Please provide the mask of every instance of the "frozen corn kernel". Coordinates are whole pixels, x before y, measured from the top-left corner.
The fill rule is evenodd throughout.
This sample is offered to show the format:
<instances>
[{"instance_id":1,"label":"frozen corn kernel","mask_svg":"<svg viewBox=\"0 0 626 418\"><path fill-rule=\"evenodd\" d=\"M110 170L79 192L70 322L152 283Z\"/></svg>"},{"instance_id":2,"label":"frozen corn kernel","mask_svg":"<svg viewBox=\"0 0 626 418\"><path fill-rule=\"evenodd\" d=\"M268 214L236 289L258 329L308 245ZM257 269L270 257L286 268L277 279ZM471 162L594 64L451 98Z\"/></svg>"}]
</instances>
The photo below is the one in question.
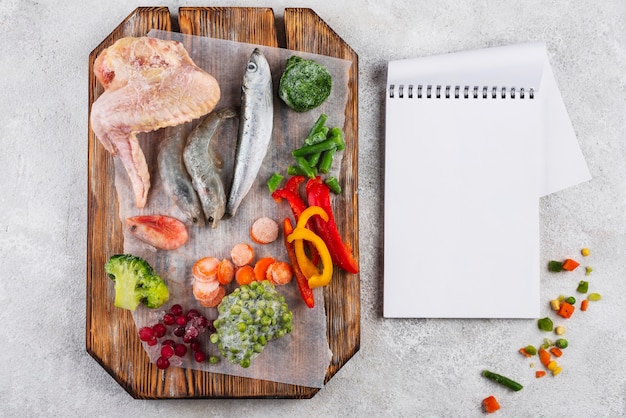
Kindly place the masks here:
<instances>
[{"instance_id":1,"label":"frozen corn kernel","mask_svg":"<svg viewBox=\"0 0 626 418\"><path fill-rule=\"evenodd\" d=\"M581 250L581 254L586 257L587 256L589 256L590 252L591 251L587 248L582 248Z\"/></svg>"},{"instance_id":2,"label":"frozen corn kernel","mask_svg":"<svg viewBox=\"0 0 626 418\"><path fill-rule=\"evenodd\" d=\"M553 370L552 371L553 376L557 376L562 370L562 367L559 366L557 367Z\"/></svg>"},{"instance_id":3,"label":"frozen corn kernel","mask_svg":"<svg viewBox=\"0 0 626 418\"><path fill-rule=\"evenodd\" d=\"M560 302L558 299L554 299L550 301L550 303L552 310L557 311L560 309Z\"/></svg>"},{"instance_id":4,"label":"frozen corn kernel","mask_svg":"<svg viewBox=\"0 0 626 418\"><path fill-rule=\"evenodd\" d=\"M558 335L564 335L566 331L565 327L561 326L557 326L556 328L555 326L555 333Z\"/></svg>"},{"instance_id":5,"label":"frozen corn kernel","mask_svg":"<svg viewBox=\"0 0 626 418\"><path fill-rule=\"evenodd\" d=\"M547 367L550 371L554 371L555 370L559 367L556 361L550 361Z\"/></svg>"}]
</instances>

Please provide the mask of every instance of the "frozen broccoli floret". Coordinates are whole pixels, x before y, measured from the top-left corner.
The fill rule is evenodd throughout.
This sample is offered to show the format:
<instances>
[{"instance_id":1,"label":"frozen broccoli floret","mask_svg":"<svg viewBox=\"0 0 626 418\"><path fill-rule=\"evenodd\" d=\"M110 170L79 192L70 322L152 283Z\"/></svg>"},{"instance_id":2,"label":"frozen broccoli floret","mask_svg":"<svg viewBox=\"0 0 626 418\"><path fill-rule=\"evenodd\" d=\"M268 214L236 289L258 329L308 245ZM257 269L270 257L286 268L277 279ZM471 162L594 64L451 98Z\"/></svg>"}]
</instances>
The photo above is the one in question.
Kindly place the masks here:
<instances>
[{"instance_id":1,"label":"frozen broccoli floret","mask_svg":"<svg viewBox=\"0 0 626 418\"><path fill-rule=\"evenodd\" d=\"M284 297L277 292L273 284L265 280L261 282L253 282L249 285L242 285L223 299L218 307L219 316L213 323L217 333L211 334L211 341L218 344L221 354L232 362L246 368L250 366L250 361L260 354L265 346L271 339L280 338L292 331L292 313L289 309Z\"/></svg>"},{"instance_id":2,"label":"frozen broccoli floret","mask_svg":"<svg viewBox=\"0 0 626 418\"><path fill-rule=\"evenodd\" d=\"M167 286L163 279L159 277L149 263L140 257L129 254L118 254L111 257L105 265L105 271L111 280L115 281L115 306L121 308L134 311L141 302L147 307L154 309L160 307L169 300L169 291Z\"/></svg>"},{"instance_id":3,"label":"frozen broccoli floret","mask_svg":"<svg viewBox=\"0 0 626 418\"><path fill-rule=\"evenodd\" d=\"M312 60L306 60L297 56L292 56L286 60L286 67L281 77L279 84L279 96L289 107L298 112L302 112L310 110L319 106L329 97L332 86L332 77L328 70L320 64Z\"/></svg>"}]
</instances>

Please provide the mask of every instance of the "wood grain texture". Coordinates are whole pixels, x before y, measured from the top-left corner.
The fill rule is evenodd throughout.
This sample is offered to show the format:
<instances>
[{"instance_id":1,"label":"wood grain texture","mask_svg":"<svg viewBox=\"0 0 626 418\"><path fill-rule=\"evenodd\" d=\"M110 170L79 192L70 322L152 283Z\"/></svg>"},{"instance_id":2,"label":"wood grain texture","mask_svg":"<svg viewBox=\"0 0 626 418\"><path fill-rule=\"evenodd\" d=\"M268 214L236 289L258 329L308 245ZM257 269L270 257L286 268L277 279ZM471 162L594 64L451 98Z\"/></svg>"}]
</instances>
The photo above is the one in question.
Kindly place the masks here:
<instances>
[{"instance_id":1,"label":"wood grain texture","mask_svg":"<svg viewBox=\"0 0 626 418\"><path fill-rule=\"evenodd\" d=\"M102 268L108 257L123 250L123 233L118 214L114 178L113 159L98 142L89 126L88 177L87 308L87 351L132 397L149 399L180 398L311 398L319 389L217 374L189 369L172 368L161 372L150 362L139 341L133 320L129 312L114 308L112 287ZM358 56L312 9L286 9L284 15L287 48L352 60L345 127L346 147L342 164L345 181L343 197L337 203L336 219L347 241L353 244L355 254L358 258L358 208L357 197L358 109L357 94ZM275 16L270 8L184 7L179 10L179 26L182 33L191 34L276 47L279 43ZM332 285L325 290L324 294L328 319L328 339L333 355L326 377L327 382L358 351L360 344L360 287L358 274L348 276L336 270ZM130 14L89 56L89 108L102 91L93 74L93 62L100 52L121 37L146 35L151 29L172 30L171 18L167 7L141 7Z\"/></svg>"}]
</instances>

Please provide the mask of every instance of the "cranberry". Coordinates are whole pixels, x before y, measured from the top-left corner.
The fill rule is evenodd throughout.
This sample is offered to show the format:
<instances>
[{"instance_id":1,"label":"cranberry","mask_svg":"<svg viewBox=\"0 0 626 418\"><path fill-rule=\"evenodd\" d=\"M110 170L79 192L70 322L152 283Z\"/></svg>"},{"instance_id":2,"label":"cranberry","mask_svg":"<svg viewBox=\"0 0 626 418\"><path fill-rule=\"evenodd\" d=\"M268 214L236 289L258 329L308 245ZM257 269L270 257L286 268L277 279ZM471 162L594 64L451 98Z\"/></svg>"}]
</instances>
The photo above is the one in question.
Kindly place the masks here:
<instances>
[{"instance_id":1,"label":"cranberry","mask_svg":"<svg viewBox=\"0 0 626 418\"><path fill-rule=\"evenodd\" d=\"M164 358L168 359L174 355L174 349L172 346L168 345L163 345L161 348L161 356Z\"/></svg>"},{"instance_id":2,"label":"cranberry","mask_svg":"<svg viewBox=\"0 0 626 418\"><path fill-rule=\"evenodd\" d=\"M195 309L190 309L187 313L187 318L190 319L201 316L200 315L200 313Z\"/></svg>"},{"instance_id":3,"label":"cranberry","mask_svg":"<svg viewBox=\"0 0 626 418\"><path fill-rule=\"evenodd\" d=\"M179 304L174 304L170 309L170 311L173 315L178 316L182 315L183 311L183 309L181 305Z\"/></svg>"},{"instance_id":4,"label":"cranberry","mask_svg":"<svg viewBox=\"0 0 626 418\"><path fill-rule=\"evenodd\" d=\"M191 342L190 345L191 350L195 352L200 350L200 343L196 340L195 340Z\"/></svg>"},{"instance_id":5,"label":"cranberry","mask_svg":"<svg viewBox=\"0 0 626 418\"><path fill-rule=\"evenodd\" d=\"M152 328L156 337L156 338L160 338L164 336L166 333L167 331L166 326L160 323L156 323Z\"/></svg>"},{"instance_id":6,"label":"cranberry","mask_svg":"<svg viewBox=\"0 0 626 418\"><path fill-rule=\"evenodd\" d=\"M147 342L148 346L155 346L158 342L157 337L153 335Z\"/></svg>"},{"instance_id":7,"label":"cranberry","mask_svg":"<svg viewBox=\"0 0 626 418\"><path fill-rule=\"evenodd\" d=\"M183 342L189 344L194 343L192 342L196 341L195 337L193 337L187 334L186 333L183 337Z\"/></svg>"},{"instance_id":8,"label":"cranberry","mask_svg":"<svg viewBox=\"0 0 626 418\"><path fill-rule=\"evenodd\" d=\"M154 335L154 330L150 327L141 327L138 332L139 334L140 340L146 342L150 340Z\"/></svg>"},{"instance_id":9,"label":"cranberry","mask_svg":"<svg viewBox=\"0 0 626 418\"><path fill-rule=\"evenodd\" d=\"M175 342L174 341L170 339L165 339L161 344L164 346L169 346L173 347L175 346Z\"/></svg>"},{"instance_id":10,"label":"cranberry","mask_svg":"<svg viewBox=\"0 0 626 418\"><path fill-rule=\"evenodd\" d=\"M183 344L177 344L174 349L174 352L177 356L182 357L187 353L187 347Z\"/></svg>"},{"instance_id":11,"label":"cranberry","mask_svg":"<svg viewBox=\"0 0 626 418\"><path fill-rule=\"evenodd\" d=\"M177 326L179 327L175 327L173 331L174 335L178 337L182 337L184 336L186 331L184 326Z\"/></svg>"},{"instance_id":12,"label":"cranberry","mask_svg":"<svg viewBox=\"0 0 626 418\"><path fill-rule=\"evenodd\" d=\"M176 317L176 324L180 326L184 326L187 324L188 320L186 316L182 316L182 315Z\"/></svg>"},{"instance_id":13,"label":"cranberry","mask_svg":"<svg viewBox=\"0 0 626 418\"><path fill-rule=\"evenodd\" d=\"M160 369L167 369L170 365L170 363L168 359L164 357L159 357L156 362L156 366Z\"/></svg>"},{"instance_id":14,"label":"cranberry","mask_svg":"<svg viewBox=\"0 0 626 418\"><path fill-rule=\"evenodd\" d=\"M206 354L204 352L200 351L196 351L194 354L194 358L196 361L196 362L200 363L204 362L206 358Z\"/></svg>"},{"instance_id":15,"label":"cranberry","mask_svg":"<svg viewBox=\"0 0 626 418\"><path fill-rule=\"evenodd\" d=\"M175 322L175 315L171 313L167 313L163 316L163 320L162 320L165 325L173 325Z\"/></svg>"}]
</instances>

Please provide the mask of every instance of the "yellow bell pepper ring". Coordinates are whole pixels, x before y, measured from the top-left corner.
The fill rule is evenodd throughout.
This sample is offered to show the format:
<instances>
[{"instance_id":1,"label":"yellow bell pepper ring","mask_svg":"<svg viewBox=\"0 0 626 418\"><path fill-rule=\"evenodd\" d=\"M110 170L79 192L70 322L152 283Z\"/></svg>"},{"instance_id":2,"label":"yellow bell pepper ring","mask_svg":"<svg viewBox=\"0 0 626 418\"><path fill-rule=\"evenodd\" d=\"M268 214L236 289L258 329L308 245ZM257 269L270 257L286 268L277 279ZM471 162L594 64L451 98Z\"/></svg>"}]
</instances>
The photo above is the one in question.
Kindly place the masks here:
<instances>
[{"instance_id":1,"label":"yellow bell pepper ring","mask_svg":"<svg viewBox=\"0 0 626 418\"><path fill-rule=\"evenodd\" d=\"M329 218L328 215L324 209L318 206L309 206L301 213L299 217L296 225L296 229L305 227L305 226L310 218L315 215L319 215L323 220L327 222Z\"/></svg>"},{"instance_id":2,"label":"yellow bell pepper ring","mask_svg":"<svg viewBox=\"0 0 626 418\"><path fill-rule=\"evenodd\" d=\"M312 242L319 254L321 259L323 268L321 274L312 275L308 280L309 287L314 288L328 285L331 280L333 272L333 267L331 255L325 243L321 238L311 231L303 227L296 227L292 233L287 238L288 242L292 242L295 240L304 240ZM298 263L301 268L301 261L298 257Z\"/></svg>"},{"instance_id":3,"label":"yellow bell pepper ring","mask_svg":"<svg viewBox=\"0 0 626 418\"><path fill-rule=\"evenodd\" d=\"M304 249L304 243L302 239L296 239L294 242L294 248L299 267L303 274L308 279L312 276L321 274L316 266L307 256Z\"/></svg>"}]
</instances>

